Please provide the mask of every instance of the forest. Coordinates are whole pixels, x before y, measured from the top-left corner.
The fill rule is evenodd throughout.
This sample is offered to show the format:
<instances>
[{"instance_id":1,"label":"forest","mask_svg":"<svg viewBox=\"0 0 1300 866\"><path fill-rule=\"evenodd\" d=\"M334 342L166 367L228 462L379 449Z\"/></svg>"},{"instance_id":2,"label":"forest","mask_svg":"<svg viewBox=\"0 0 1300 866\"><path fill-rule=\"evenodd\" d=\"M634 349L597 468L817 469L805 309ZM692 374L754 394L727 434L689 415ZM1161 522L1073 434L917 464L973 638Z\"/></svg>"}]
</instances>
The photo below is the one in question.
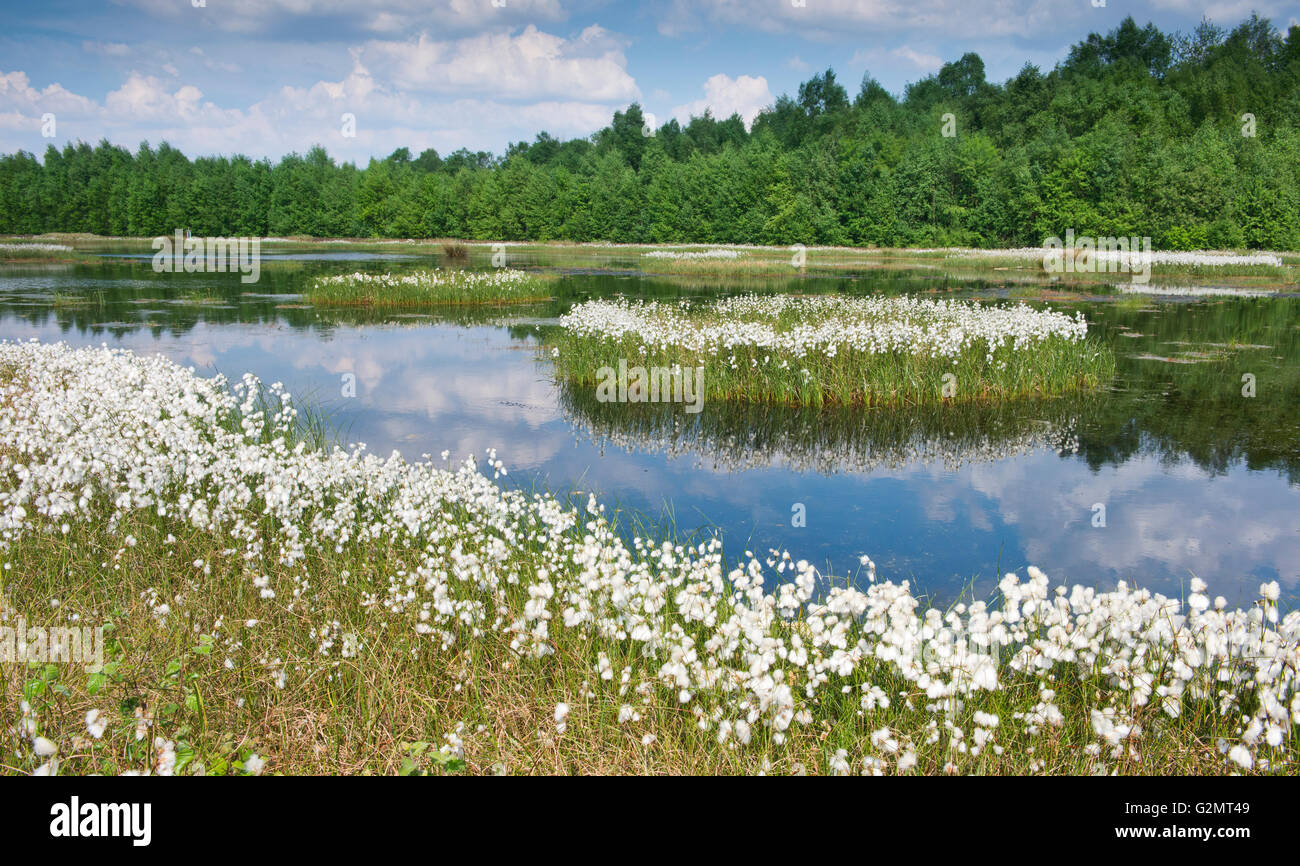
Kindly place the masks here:
<instances>
[{"instance_id":1,"label":"forest","mask_svg":"<svg viewBox=\"0 0 1300 866\"><path fill-rule=\"evenodd\" d=\"M321 146L271 162L238 155L189 157L165 143L130 149L105 141L0 156L0 234L61 232L150 237L183 227L204 236L419 238L663 243L688 242L905 246L1034 246L1071 228L1091 236L1150 236L1158 249L1247 248L1300 250L1300 26L1283 34L1267 20L1254 15L1231 30L1204 20L1191 34L1167 33L1129 18L1109 34L1090 34L1048 73L1028 64L1004 84L989 82L980 56L970 52L894 96L867 74L853 96L830 68L760 113L748 130L740 117L701 116L648 129L639 104L630 105L590 138L561 141L544 132L499 154L461 150L445 155L402 148L363 167L334 161Z\"/></svg>"}]
</instances>

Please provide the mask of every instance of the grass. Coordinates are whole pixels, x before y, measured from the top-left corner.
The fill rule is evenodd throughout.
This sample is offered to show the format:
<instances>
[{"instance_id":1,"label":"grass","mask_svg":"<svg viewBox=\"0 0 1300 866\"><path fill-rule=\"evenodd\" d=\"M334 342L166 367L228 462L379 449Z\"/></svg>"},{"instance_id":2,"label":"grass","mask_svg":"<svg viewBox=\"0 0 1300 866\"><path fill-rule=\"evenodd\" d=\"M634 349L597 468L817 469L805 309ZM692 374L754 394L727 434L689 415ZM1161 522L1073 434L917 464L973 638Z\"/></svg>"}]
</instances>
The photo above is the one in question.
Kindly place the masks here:
<instances>
[{"instance_id":1,"label":"grass","mask_svg":"<svg viewBox=\"0 0 1300 866\"><path fill-rule=\"evenodd\" d=\"M1215 698L1184 697L1177 718L1165 714L1158 699L1130 709L1142 737L1100 750L1088 713L1127 696L1101 663L1057 663L1037 673L1013 670L1003 656L999 691L980 692L946 714L934 713L924 690L887 661L865 660L846 675L829 670L805 724L793 724L780 744L765 725L754 725L752 740L720 742L712 708L724 699L701 689L685 706L661 669L669 659L630 637L554 623L537 654L511 625L535 599L540 569L558 569L558 561L525 538L503 550L470 501L444 500L440 512L421 516L428 524L456 528L455 551L443 554L443 568L477 557L516 579L491 590L471 580L455 581L452 604L484 603L500 620L492 628L448 619L440 642L418 634L413 618L376 603L409 573L416 536L376 536L331 548L313 548L304 561L286 564L270 554L250 562L222 529L150 506L132 509L111 526L112 501L92 502L90 518L24 535L3 554L5 624L24 614L29 626L103 625L105 634L104 666L90 673L75 664L0 664L7 713L23 723L0 731L0 774L23 774L51 763L31 747L36 735L57 746L57 771L66 775L167 769L189 775L272 773L423 774L649 774L819 774L868 760L888 774L1222 774L1232 771L1215 742L1239 740L1240 712L1218 712ZM713 626L683 616L682 597L669 591L653 621L678 624L705 647ZM1029 727L1016 716L1040 711L1046 683L1063 721ZM771 625L774 639L808 638L812 623L806 613ZM284 447L319 448L322 441L319 420L295 426ZM1270 751L1271 772L1295 773L1296 739ZM910 771L872 734L884 729L916 756ZM978 711L999 716L991 742L973 751ZM881 637L853 619L844 631L845 646L872 645ZM0 478L11 485L16 455L0 447ZM87 712L100 711L107 727L100 738L87 735ZM0 384L24 386L24 370L0 368ZM250 573L280 591L272 600L259 593ZM570 708L561 731L554 712L560 703ZM257 441L275 449L278 435L267 431ZM692 555L679 539L654 539L676 544L677 556ZM594 525L579 523L567 531L580 537ZM931 723L943 716L965 733ZM875 707L863 708L862 697L873 689ZM381 515L358 515L358 529ZM573 573L597 565L570 562ZM725 619L738 597L718 610ZM262 509L255 491L250 513Z\"/></svg>"},{"instance_id":2,"label":"grass","mask_svg":"<svg viewBox=\"0 0 1300 866\"><path fill-rule=\"evenodd\" d=\"M438 305L468 305L535 302L549 297L545 279L535 274L512 269L485 271L431 269L399 274L367 274L359 273L317 277L303 295L309 302L323 306L415 307Z\"/></svg>"},{"instance_id":3,"label":"grass","mask_svg":"<svg viewBox=\"0 0 1300 866\"><path fill-rule=\"evenodd\" d=\"M62 309L95 306L102 308L106 305L106 298L102 291L97 290L91 293L80 293L54 292L50 298L51 306L55 309Z\"/></svg>"},{"instance_id":4,"label":"grass","mask_svg":"<svg viewBox=\"0 0 1300 866\"><path fill-rule=\"evenodd\" d=\"M671 693L621 694L619 679L606 683L595 674L602 651L615 671L631 666L637 679L652 678L657 663L623 642L594 640L575 630L558 630L544 659L519 654L503 633L462 631L449 651L430 654L414 634L368 614L366 600L403 561L402 551L379 546L308 561L321 615L332 617L363 649L335 666L316 664L321 636L311 632L300 613L262 603L239 578L242 567L219 536L147 515L124 522L118 535L92 524L25 542L11 552L5 588L18 610L49 612L43 621L51 626L73 612L106 628L105 672L89 675L73 665L3 666L4 694L21 695L33 708L40 734L61 745L60 773L83 774L146 770L156 763L155 736L175 744L177 774L241 775L254 755L277 774L397 774L465 772L479 774L823 774L837 750L845 749L854 767L874 753L867 735L884 727L916 745L917 772L925 774L1220 774L1228 771L1214 743L1236 733L1235 720L1193 703L1177 721L1164 716L1156 705L1138 709L1136 720L1146 732L1141 747L1118 759L1086 751L1097 740L1087 723L1088 711L1105 694L1107 677L1098 671L1082 676L1065 665L1058 672L1056 703L1069 723L1041 737L1012 732L1014 714L1032 712L1040 693L1033 677L1009 678L1005 690L979 702L980 709L1005 721L996 752L965 756L949 752L946 738L930 745L925 695L882 662L834 683L846 692L818 703L815 720L778 747L762 729L748 746L723 747ZM0 773L30 772L36 759L22 760L25 744L6 730ZM874 686L892 698L889 708L864 714L858 704L864 686ZM107 712L111 730L98 741L86 737L84 719L92 708ZM563 734L557 733L552 711L562 701L572 708ZM136 709L153 722L142 740L135 739ZM526 573L537 564L524 558L501 566ZM630 701L639 718L619 723L619 709ZM171 611L161 619L151 599L171 600ZM451 733L460 741L454 753L438 752ZM522 586L510 602L517 611L528 598ZM239 645L238 662L225 663L231 645ZM278 671L289 670L287 686L277 686ZM466 520L452 508L441 519ZM291 578L270 568L273 583ZM63 617L49 610L56 597ZM973 731L966 711L957 717Z\"/></svg>"},{"instance_id":5,"label":"grass","mask_svg":"<svg viewBox=\"0 0 1300 866\"><path fill-rule=\"evenodd\" d=\"M202 306L225 303L226 299L211 289L198 289L178 292L174 298L177 303Z\"/></svg>"},{"instance_id":6,"label":"grass","mask_svg":"<svg viewBox=\"0 0 1300 866\"><path fill-rule=\"evenodd\" d=\"M403 561L402 552L381 547L310 560L319 614L338 619L340 642L353 635L361 649L335 666L318 662L321 638L293 611L269 607L249 591L222 539L172 521L145 518L125 521L118 536L94 525L24 543L11 552L5 588L18 610L50 612L28 623L66 621L49 610L50 599L107 629L104 673L86 673L75 665L2 666L0 677L14 719L18 694L32 706L40 734L60 745L60 773L78 775L147 770L156 763L155 736L175 743L178 774L240 775L252 754L266 761L269 772L289 774L754 774L825 774L837 749L845 749L854 767L873 753L868 734L885 727L915 745L920 774L1223 774L1230 770L1215 747L1217 738L1237 736L1237 721L1193 702L1178 720L1162 715L1157 701L1135 713L1145 732L1140 748L1118 758L1087 753L1096 739L1086 719L1108 690L1101 670L1082 675L1064 665L1056 673L1056 704L1069 722L1038 737L1015 730L1014 714L1032 712L1040 696L1034 677L1007 678L1005 689L979 701L979 708L1004 720L996 743L1005 751L971 756L949 752L947 736L930 745L925 694L883 662L834 681L845 693L818 702L814 721L778 747L761 727L749 745L727 747L667 690L621 695L619 677L604 683L596 672L602 651L616 672L630 666L635 680L652 679L658 664L629 644L557 629L551 654L539 660L515 651L507 634L461 630L452 649L435 654L413 633L367 613L366 600ZM31 772L39 762L6 726L0 774ZM892 699L889 707L865 714L858 705L864 686L875 686ZM106 712L112 729L100 740L87 738L84 719L92 708ZM566 731L558 734L552 713L561 701L571 707ZM142 741L134 737L137 709L153 722ZM172 603L165 619L150 604L154 593ZM619 724L619 710L630 702L639 718ZM454 754L438 752L452 733L461 741ZM968 710L954 715L969 733L974 729ZM523 571L536 564L514 559L501 565ZM517 612L527 600L525 587L510 602ZM226 664L231 645L239 645L238 661ZM127 534L139 539L132 549L121 544ZM211 565L210 574L191 565L198 560ZM270 568L273 582L289 577ZM452 510L441 519L464 520Z\"/></svg>"},{"instance_id":7,"label":"grass","mask_svg":"<svg viewBox=\"0 0 1300 866\"><path fill-rule=\"evenodd\" d=\"M1214 742L1236 735L1236 721L1192 702L1176 721L1162 714L1155 702L1135 714L1145 733L1140 747L1117 758L1086 751L1095 741L1087 713L1106 694L1108 677L1098 670L1084 676L1066 665L1056 672L1056 703L1068 723L1039 737L1013 732L1013 715L1033 711L1040 694L1034 677L1008 677L1006 688L979 701L979 708L1004 720L996 741L1002 753L951 753L946 736L931 745L925 694L881 662L834 681L845 692L817 703L815 720L779 747L758 727L749 745L726 747L667 691L620 694L620 677L605 683L597 674L598 654L605 653L614 671L633 668L636 681L653 677L659 663L622 641L593 639L576 630L556 630L550 655L539 659L517 653L508 634L462 630L451 649L435 654L413 633L367 612L367 597L404 563L403 551L377 545L309 560L317 612L339 622L339 642L352 635L361 649L335 666L317 662L321 639L296 611L262 602L241 577L242 565L218 535L194 529L184 522L145 515L125 521L116 534L95 523L25 541L9 553L5 588L15 609L29 611L29 625L64 623L69 612L106 627L105 671L88 674L74 665L3 665L4 694L27 700L41 735L60 745L60 773L83 774L148 770L157 760L156 736L175 744L177 774L240 775L253 755L267 762L268 772L291 774L753 774L825 774L836 751L844 748L855 767L872 754L869 732L886 727L915 745L918 774L1222 774L1228 770ZM0 774L30 772L39 759L22 757L26 744L5 729ZM858 705L864 686L875 686L892 699L889 707L864 714ZM110 731L96 741L85 735L85 716L96 708L110 718ZM571 707L564 734L557 733L552 712L561 701ZM525 557L500 564L525 574L538 565ZM144 739L135 739L137 709L152 722ZM630 701L639 717L619 723L619 710ZM294 576L274 566L267 568L275 585ZM528 600L524 586L509 601L516 611ZM439 752L451 733L460 741L454 752ZM465 521L466 515L452 508L439 519ZM160 618L155 600L169 600L172 609ZM955 715L972 732L969 711ZM288 671L286 686L276 685L281 670Z\"/></svg>"},{"instance_id":8,"label":"grass","mask_svg":"<svg viewBox=\"0 0 1300 866\"><path fill-rule=\"evenodd\" d=\"M566 327L547 331L543 340L560 376L577 386L597 386L602 380L601 370L620 366L704 368L704 392L706 400L804 406L914 406L944 402L970 402L1059 395L1096 389L1110 380L1116 367L1112 351L1096 339L1071 340L1057 335L1039 341L1026 351L1002 343L989 354L987 343L973 342L954 357L907 350L861 351L839 347L833 352L822 346L809 349L784 342L777 347L737 341L712 354L685 347L671 337L650 344L639 332L610 337L593 329L580 331ZM780 340L799 328L836 322L837 313L831 304L811 309L791 303L771 323ZM691 305L679 327L687 333L721 324L763 320L719 315L716 304ZM844 318L843 326L860 323L857 318ZM874 324L891 325L888 319Z\"/></svg>"},{"instance_id":9,"label":"grass","mask_svg":"<svg viewBox=\"0 0 1300 866\"><path fill-rule=\"evenodd\" d=\"M92 258L65 244L42 242L14 241L0 238L0 263L30 263L85 261Z\"/></svg>"}]
</instances>

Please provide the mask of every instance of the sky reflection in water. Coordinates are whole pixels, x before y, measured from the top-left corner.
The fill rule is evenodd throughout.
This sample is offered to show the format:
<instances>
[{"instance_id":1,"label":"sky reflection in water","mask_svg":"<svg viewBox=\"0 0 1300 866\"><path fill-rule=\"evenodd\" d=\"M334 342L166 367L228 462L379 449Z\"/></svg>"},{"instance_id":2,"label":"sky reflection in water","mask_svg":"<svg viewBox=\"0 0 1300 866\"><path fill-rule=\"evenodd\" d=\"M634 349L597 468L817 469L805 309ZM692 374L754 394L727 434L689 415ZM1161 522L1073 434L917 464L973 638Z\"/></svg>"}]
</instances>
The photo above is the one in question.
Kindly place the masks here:
<instances>
[{"instance_id":1,"label":"sky reflection in water","mask_svg":"<svg viewBox=\"0 0 1300 866\"><path fill-rule=\"evenodd\" d=\"M729 555L777 548L851 574L863 552L875 559L880 575L949 599L972 583L985 596L1000 573L1036 563L1054 579L1109 587L1122 578L1175 594L1195 573L1232 604L1250 603L1261 580L1278 579L1293 603L1300 586L1300 512L1295 429L1283 412L1239 425L1215 423L1199 434L1167 386L1163 369L1149 373L1152 345L1172 357L1183 351L1125 324L1104 324L1125 362L1119 394L999 409L881 415L733 409L706 403L702 416L688 417L680 407L603 406L554 382L528 325L454 325L411 314L383 324L344 324L280 298L281 311L242 314L257 296L230 294L234 315L175 302L175 289L135 270L106 276L103 268L68 273L0 273L0 337L117 345L234 378L249 370L268 382L283 381L298 398L324 409L347 442L362 441L375 453L479 455L494 446L511 471L511 483L596 492L606 505L672 519L680 533L711 527L721 532ZM1295 329L1272 337L1247 365L1260 370L1261 389L1296 380ZM1148 313L1148 322L1165 317L1203 353L1221 310L1200 304ZM56 308L44 293L139 289L150 288L130 305ZM1201 400L1233 419L1232 384L1210 382ZM341 397L342 376L356 374L356 398ZM791 526L794 503L806 507L807 527ZM1094 503L1106 504L1106 527L1093 527ZM211 278L182 283L185 290L230 283ZM1292 308L1259 315L1294 322ZM1091 319L1109 315L1097 305L1084 308ZM1230 363L1212 375L1236 375Z\"/></svg>"}]
</instances>

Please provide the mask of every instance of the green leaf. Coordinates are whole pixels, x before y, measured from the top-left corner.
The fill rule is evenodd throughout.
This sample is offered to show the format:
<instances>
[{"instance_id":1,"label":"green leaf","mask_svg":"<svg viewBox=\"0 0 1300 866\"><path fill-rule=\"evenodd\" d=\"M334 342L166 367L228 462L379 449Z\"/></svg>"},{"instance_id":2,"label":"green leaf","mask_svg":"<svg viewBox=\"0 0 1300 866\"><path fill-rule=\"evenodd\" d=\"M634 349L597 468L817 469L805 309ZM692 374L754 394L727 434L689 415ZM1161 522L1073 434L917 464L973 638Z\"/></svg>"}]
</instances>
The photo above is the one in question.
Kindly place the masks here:
<instances>
[{"instance_id":1,"label":"green leaf","mask_svg":"<svg viewBox=\"0 0 1300 866\"><path fill-rule=\"evenodd\" d=\"M174 769L174 773L179 774L193 759L195 754L192 748L186 744L178 744L176 750L176 760Z\"/></svg>"}]
</instances>

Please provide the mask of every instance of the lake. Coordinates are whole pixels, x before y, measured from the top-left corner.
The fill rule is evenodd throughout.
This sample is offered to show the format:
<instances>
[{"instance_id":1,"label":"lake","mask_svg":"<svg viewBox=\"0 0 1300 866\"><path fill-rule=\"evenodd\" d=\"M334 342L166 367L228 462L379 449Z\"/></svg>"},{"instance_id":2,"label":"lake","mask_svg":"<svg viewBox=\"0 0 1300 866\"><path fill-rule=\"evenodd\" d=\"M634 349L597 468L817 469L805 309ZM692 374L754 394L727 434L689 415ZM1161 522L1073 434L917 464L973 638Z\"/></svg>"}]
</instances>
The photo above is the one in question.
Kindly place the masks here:
<instances>
[{"instance_id":1,"label":"lake","mask_svg":"<svg viewBox=\"0 0 1300 866\"><path fill-rule=\"evenodd\" d=\"M1285 606L1294 605L1300 583L1300 297L1092 295L931 269L869 272L851 277L763 278L729 282L639 274L637 261L606 255L594 264L559 269L555 301L531 306L385 313L314 308L297 296L316 274L425 268L435 262L399 254L316 249L264 252L260 282L243 286L237 274L154 274L148 256L118 249L91 263L0 268L0 337L123 347L236 379L246 371L286 385L299 401L325 416L341 442L364 442L371 452L460 457L494 448L510 470L507 483L588 494L640 521L671 526L681 539L717 532L730 556L779 548L841 576L855 573L862 553L874 559L881 579L912 581L914 589L946 602L969 592L987 598L1001 573L1037 564L1055 580L1112 588L1120 580L1177 595L1195 574L1233 606L1251 604L1262 581L1280 580ZM814 292L923 292L938 297L1019 297L1085 316L1118 357L1118 376L1107 390L1085 397L984 406L814 411L706 403L698 416L671 405L601 404L589 393L555 382L537 336L575 302L595 296L671 297L772 290ZM511 266L545 266L522 255Z\"/></svg>"}]
</instances>

